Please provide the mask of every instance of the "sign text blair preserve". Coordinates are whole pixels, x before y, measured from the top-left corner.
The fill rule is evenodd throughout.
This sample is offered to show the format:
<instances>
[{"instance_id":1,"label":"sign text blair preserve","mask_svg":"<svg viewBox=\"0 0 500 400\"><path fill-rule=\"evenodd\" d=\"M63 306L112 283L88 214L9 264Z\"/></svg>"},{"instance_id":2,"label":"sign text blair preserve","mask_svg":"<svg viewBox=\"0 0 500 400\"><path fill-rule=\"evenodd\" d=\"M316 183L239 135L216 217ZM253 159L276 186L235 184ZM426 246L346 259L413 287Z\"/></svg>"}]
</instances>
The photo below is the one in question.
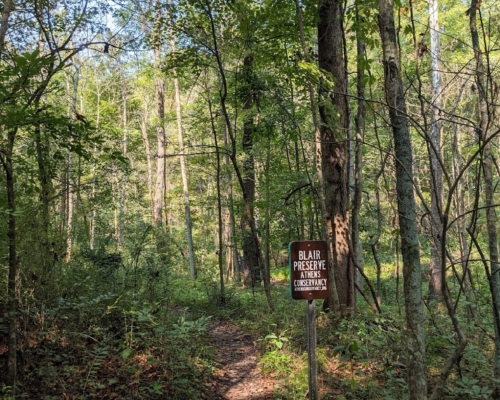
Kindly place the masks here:
<instances>
[{"instance_id":1,"label":"sign text blair preserve","mask_svg":"<svg viewBox=\"0 0 500 400\"><path fill-rule=\"evenodd\" d=\"M298 256L299 260L293 262L293 267L294 271L300 271L300 279L294 280L293 284L296 290L300 291L317 290L317 287L321 287L326 286L326 279L321 279L321 270L326 271L326 260L322 259L321 258L320 250L299 251L298 250Z\"/></svg>"},{"instance_id":2,"label":"sign text blair preserve","mask_svg":"<svg viewBox=\"0 0 500 400\"><path fill-rule=\"evenodd\" d=\"M328 294L327 248L326 242L320 241L304 241L302 242L294 242L290 243L290 259L291 281L291 291L293 299L315 299L326 298Z\"/></svg>"}]
</instances>

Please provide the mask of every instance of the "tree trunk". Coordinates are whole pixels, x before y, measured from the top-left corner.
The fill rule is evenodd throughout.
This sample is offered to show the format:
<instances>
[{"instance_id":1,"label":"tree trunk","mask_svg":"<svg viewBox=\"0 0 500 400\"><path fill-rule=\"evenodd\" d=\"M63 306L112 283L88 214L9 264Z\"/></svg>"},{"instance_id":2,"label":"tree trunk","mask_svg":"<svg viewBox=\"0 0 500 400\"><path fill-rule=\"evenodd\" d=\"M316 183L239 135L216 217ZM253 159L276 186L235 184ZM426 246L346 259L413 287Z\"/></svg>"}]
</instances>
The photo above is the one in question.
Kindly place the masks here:
<instances>
[{"instance_id":1,"label":"tree trunk","mask_svg":"<svg viewBox=\"0 0 500 400\"><path fill-rule=\"evenodd\" d=\"M405 302L407 329L407 376L409 395L410 400L427 399L427 388L425 358L425 331L424 326L425 320L422 296L422 272L420 262L418 234L413 186L412 166L413 162L409 127L406 115L406 104L403 90L394 18L393 0L379 0L379 27L383 50L383 60L386 98L393 132L396 162L396 187L398 202L398 212L403 262Z\"/></svg>"},{"instance_id":2,"label":"tree trunk","mask_svg":"<svg viewBox=\"0 0 500 400\"><path fill-rule=\"evenodd\" d=\"M89 248L94 251L95 245L95 233L97 213L95 205L92 208L90 221ZM96 133L98 136L100 129L100 123L101 111L100 107L101 99L101 86L99 85L96 90L97 101L96 102ZM97 185L97 172L96 163L94 162L92 169L92 174L91 199L94 200L96 195ZM97 151L97 145L94 145L93 154L94 161L96 159ZM95 72L95 73L97 77L97 72Z\"/></svg>"},{"instance_id":3,"label":"tree trunk","mask_svg":"<svg viewBox=\"0 0 500 400\"><path fill-rule=\"evenodd\" d=\"M217 131L215 128L214 119L212 113L212 109L211 105L209 107L212 131L214 138L214 143L216 151L216 178L217 200L218 231L218 263L219 269L220 291L220 297L219 299L221 304L226 304L225 291L223 257L223 230L222 207L221 182L221 163L220 150L218 146Z\"/></svg>"},{"instance_id":4,"label":"tree trunk","mask_svg":"<svg viewBox=\"0 0 500 400\"><path fill-rule=\"evenodd\" d=\"M245 270L247 274L247 284L249 279L253 285L261 281L262 276L262 267L259 262L260 258L260 244L259 239L256 234L255 222L254 215L255 186L255 166L253 150L254 118L252 114L254 105L253 56L249 54L244 58L243 69L242 73L245 87L245 100L243 105L243 109L246 114L244 122L242 143L244 152L243 171L243 189L245 201L245 206L242 218L241 225L243 240L243 249Z\"/></svg>"},{"instance_id":5,"label":"tree trunk","mask_svg":"<svg viewBox=\"0 0 500 400\"><path fill-rule=\"evenodd\" d=\"M330 285L329 290L329 299L324 304L325 309L329 309L329 304L336 310L340 310L339 298L335 279L336 273L332 267L334 258L333 247L331 239L327 233L326 225L327 227L326 218L327 214L325 198L325 188L323 176L322 159L322 151L321 138L320 123L318 119L314 89L313 85L310 83L308 87L312 117L315 130L315 162L318 184L318 195L322 219L323 223L321 225L322 229L321 232L327 243L328 248L329 268L328 272ZM302 49L306 62L310 62L310 56L306 45L303 24L302 11L298 0L295 0L298 24ZM311 224L312 228L315 225Z\"/></svg>"},{"instance_id":6,"label":"tree trunk","mask_svg":"<svg viewBox=\"0 0 500 400\"><path fill-rule=\"evenodd\" d=\"M66 262L69 262L71 260L72 252L72 248L73 218L73 191L72 168L72 155L71 151L68 151L67 165L67 169L66 194L66 213L65 211L66 219Z\"/></svg>"},{"instance_id":7,"label":"tree trunk","mask_svg":"<svg viewBox=\"0 0 500 400\"><path fill-rule=\"evenodd\" d=\"M73 234L74 230L73 221L74 202L73 195L74 184L73 179L73 156L71 150L68 150L67 167L67 176L66 207L66 262L70 261L72 256ZM76 121L74 115L76 112L77 92L79 83L79 76L80 72L79 68L75 64L75 73L73 77L72 98L72 109L70 109L68 104L68 115L75 123ZM69 93L69 81L67 81L67 88Z\"/></svg>"},{"instance_id":8,"label":"tree trunk","mask_svg":"<svg viewBox=\"0 0 500 400\"><path fill-rule=\"evenodd\" d=\"M197 273L196 273L194 249L192 234L192 224L189 199L189 192L187 172L187 162L184 151L184 146L181 109L179 84L176 71L175 69L173 70L174 76L174 85L176 104L176 112L178 132L178 139L180 151L179 150L182 181L183 185L183 195L186 229L186 233L188 248L190 267L190 274L192 278L196 278ZM220 155L217 149L218 168L220 168ZM175 44L172 39L171 44L172 49L174 49ZM219 180L221 176L218 176L218 186L220 184Z\"/></svg>"},{"instance_id":9,"label":"tree trunk","mask_svg":"<svg viewBox=\"0 0 500 400\"><path fill-rule=\"evenodd\" d=\"M147 168L147 176L148 188L150 204L151 216L154 217L154 212L153 179L153 169L151 160L151 156L147 125L149 111L147 102L145 102L144 109L144 113L141 117L141 134L142 140L144 144L144 149L146 154Z\"/></svg>"},{"instance_id":10,"label":"tree trunk","mask_svg":"<svg viewBox=\"0 0 500 400\"><path fill-rule=\"evenodd\" d=\"M363 151L364 131L365 117L366 111L364 98L365 94L365 87L364 80L365 74L364 70L358 61L357 72L357 103L358 107L355 119L356 137L354 175L354 191L352 209L352 236L354 256L357 265L362 271L364 265L363 252L363 248L360 236L360 216L363 192L363 176L362 172L363 162ZM364 42L357 31L357 55L359 60L365 59L365 46ZM359 287L362 287L362 276L358 272L356 281ZM380 297L379 293L376 294ZM357 20L359 24L358 16Z\"/></svg>"},{"instance_id":11,"label":"tree trunk","mask_svg":"<svg viewBox=\"0 0 500 400\"><path fill-rule=\"evenodd\" d=\"M442 215L443 176L440 160L442 159L441 146L441 128L442 124L440 120L441 112L443 106L441 81L440 58L440 49L438 11L438 0L429 0L429 18L431 41L431 52L430 50L432 73L432 82L433 100L432 119L429 151L431 175L431 233L432 241L430 265L429 297L438 299L442 297L441 267L441 249Z\"/></svg>"},{"instance_id":12,"label":"tree trunk","mask_svg":"<svg viewBox=\"0 0 500 400\"><path fill-rule=\"evenodd\" d=\"M166 186L165 171L165 143L166 139L165 128L164 91L165 91L163 78L158 75L155 79L155 90L157 105L157 118L158 118L156 131L157 135L157 149L156 172L156 183L155 187L153 219L154 225L157 228L163 228L164 194ZM154 63L158 74L160 74L159 68L160 58L160 50L158 46L153 50L154 56Z\"/></svg>"},{"instance_id":13,"label":"tree trunk","mask_svg":"<svg viewBox=\"0 0 500 400\"><path fill-rule=\"evenodd\" d=\"M330 279L335 281L340 306L345 310L355 308L354 271L349 252L349 242L350 238L349 225L349 179L348 175L349 163L349 147L346 141L349 125L346 66L343 42L343 3L338 0L319 0L318 46L318 56L319 66L325 73L319 94L319 111L321 119L321 133L322 163L325 189L326 216L326 231L333 254L333 265L330 265ZM332 291L328 303L334 304ZM327 89L334 81L334 91ZM333 274L332 268L336 270Z\"/></svg>"},{"instance_id":14,"label":"tree trunk","mask_svg":"<svg viewBox=\"0 0 500 400\"><path fill-rule=\"evenodd\" d=\"M488 111L488 86L494 86L489 81L491 77L488 72L483 63L483 55L480 48L477 26L477 15L479 11L480 0L472 0L470 8L470 29L476 65L476 79L479 102L479 121L477 129L479 136L480 143L483 144L482 163L484 174L484 197L486 213L488 240L490 272L491 280L490 285L493 307L495 333L494 386L494 397L500 397L500 268L498 252L497 221L494 197L494 184L493 170L494 160L492 152L491 138L487 136L492 117Z\"/></svg>"},{"instance_id":15,"label":"tree trunk","mask_svg":"<svg viewBox=\"0 0 500 400\"><path fill-rule=\"evenodd\" d=\"M119 191L119 225L118 244L118 248L121 252L125 239L125 226L126 204L126 196L127 194L126 187L128 175L127 170L122 173L121 181L118 189ZM127 98L126 87L122 87L123 114L122 115L123 132L122 149L122 155L125 159L127 156L128 128Z\"/></svg>"},{"instance_id":16,"label":"tree trunk","mask_svg":"<svg viewBox=\"0 0 500 400\"><path fill-rule=\"evenodd\" d=\"M15 385L17 381L17 332L18 310L18 304L16 296L17 290L18 259L17 258L17 239L16 208L15 185L13 163L12 156L15 138L17 133L17 129L8 132L8 138L7 148L4 154L0 154L0 159L3 165L6 176L8 215L8 247L9 251L8 260L9 265L8 276L8 287L7 291L8 303L8 309L6 313L6 319L9 323L8 349L9 348L7 363L7 385L12 387L15 395Z\"/></svg>"},{"instance_id":17,"label":"tree trunk","mask_svg":"<svg viewBox=\"0 0 500 400\"><path fill-rule=\"evenodd\" d=\"M227 210L229 219L230 249L231 255L230 257L232 261L234 272L234 278L236 282L240 282L241 279L240 274L240 269L238 252L236 236L236 226L234 213L233 194L233 189L232 174L230 171L230 166L231 162L230 159L229 154L226 153L225 160L225 164L228 169L227 178L227 184L228 190L227 194L228 208ZM229 144L227 136L227 131L224 126L223 130L223 134L224 146L227 150Z\"/></svg>"},{"instance_id":18,"label":"tree trunk","mask_svg":"<svg viewBox=\"0 0 500 400\"><path fill-rule=\"evenodd\" d=\"M4 49L5 43L5 39L6 35L9 25L9 19L12 11L13 5L13 4L12 0L5 0L3 6L2 13L2 17L0 29L0 57L2 54Z\"/></svg>"}]
</instances>

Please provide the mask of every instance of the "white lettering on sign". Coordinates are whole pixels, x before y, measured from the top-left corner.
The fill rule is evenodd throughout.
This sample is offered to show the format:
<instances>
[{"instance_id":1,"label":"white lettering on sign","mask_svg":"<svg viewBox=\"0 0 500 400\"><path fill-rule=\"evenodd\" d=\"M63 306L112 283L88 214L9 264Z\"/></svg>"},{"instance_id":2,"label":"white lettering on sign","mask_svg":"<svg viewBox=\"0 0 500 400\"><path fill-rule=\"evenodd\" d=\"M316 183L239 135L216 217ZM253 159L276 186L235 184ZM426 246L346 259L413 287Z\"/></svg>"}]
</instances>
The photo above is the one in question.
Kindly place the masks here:
<instances>
[{"instance_id":1,"label":"white lettering on sign","mask_svg":"<svg viewBox=\"0 0 500 400\"><path fill-rule=\"evenodd\" d=\"M313 299L326 298L328 294L328 274L327 253L327 244L323 241L304 241L300 242L294 242L290 243L290 263L291 277L290 282L292 297L297 300L302 299Z\"/></svg>"},{"instance_id":2,"label":"white lettering on sign","mask_svg":"<svg viewBox=\"0 0 500 400\"><path fill-rule=\"evenodd\" d=\"M294 271L309 271L322 270L326 270L326 260L316 259L318 260L308 261L294 261L293 263L293 267ZM319 253L319 251L316 252Z\"/></svg>"},{"instance_id":3,"label":"white lettering on sign","mask_svg":"<svg viewBox=\"0 0 500 400\"><path fill-rule=\"evenodd\" d=\"M321 259L320 252L319 250L315 250L311 251L298 251L299 259L300 260L317 260Z\"/></svg>"}]
</instances>

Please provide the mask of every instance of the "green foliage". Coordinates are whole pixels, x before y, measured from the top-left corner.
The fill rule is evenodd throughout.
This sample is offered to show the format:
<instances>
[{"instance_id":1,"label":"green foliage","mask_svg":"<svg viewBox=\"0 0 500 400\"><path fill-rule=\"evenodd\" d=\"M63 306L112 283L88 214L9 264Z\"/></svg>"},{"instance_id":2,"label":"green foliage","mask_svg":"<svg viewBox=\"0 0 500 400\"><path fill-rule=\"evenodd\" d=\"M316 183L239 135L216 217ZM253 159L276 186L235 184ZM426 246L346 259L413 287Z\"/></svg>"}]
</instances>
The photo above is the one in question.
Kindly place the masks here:
<instances>
[{"instance_id":1,"label":"green foliage","mask_svg":"<svg viewBox=\"0 0 500 400\"><path fill-rule=\"evenodd\" d=\"M454 386L449 386L446 390L447 394L456 398L465 399L489 399L493 391L488 387L478 385L479 381L475 379L469 379L465 376L461 379L453 382Z\"/></svg>"},{"instance_id":2,"label":"green foliage","mask_svg":"<svg viewBox=\"0 0 500 400\"><path fill-rule=\"evenodd\" d=\"M322 232L315 172L314 130L308 87L321 85L329 91L319 105L329 104L336 83L315 64L317 1L300 1L310 62L306 62L298 35L295 4L287 0L239 1L182 0L147 10L146 2L114 7L113 15L128 25L115 36L91 19L112 15L105 3L91 8L86 15L77 16L82 3L73 0L41 9L45 30L35 29L37 19L24 20L30 9L14 13L0 65L0 155L13 154L17 211L6 206L6 176L1 175L0 282L6 288L8 263L7 218L13 215L17 221L20 384L26 398L55 398L62 393L74 398L103 398L114 393L126 399L200 399L206 388L203 384L213 365L213 348L206 338L212 320L231 320L259 342L264 372L278 376L277 398L301 398L307 390L303 303L289 300L285 248L289 240L321 238ZM349 86L349 106L354 120L358 108L356 72L363 72L366 102L361 235L365 248L365 271L373 281L375 268L369 244L378 236L377 252L382 266L382 316L373 315L360 298L357 315L342 321L321 313L318 318L318 353L326 398L406 398L406 336L403 309L403 280L395 190L393 147L387 115L377 18L376 0L346 3L344 24ZM262 243L269 242L275 313L270 313L261 287L245 288L227 279L223 298L218 276L215 153L221 154L224 219L232 212L236 222L235 243L225 234L224 244L241 248L238 220L243 211L242 194L228 156L234 151L227 134L230 126L235 136L235 164L241 167L243 120L253 119L257 193L254 204ZM467 7L461 2L440 1L442 57L446 98L443 111L443 165L448 173L442 198L451 190L449 181L480 147L477 137L477 86L473 83ZM429 263L431 245L426 204L431 195L426 132L433 104L428 53L416 59L414 46L429 43L427 3L417 0L411 3L396 0L397 34L413 139L415 193L421 194L417 211L421 229L422 264ZM473 305L480 323L492 333L491 295L477 249L471 249L468 267L474 279L467 299L450 273L449 288L469 341L457 373L468 374L462 380L452 375L446 392L448 397L477 399L491 397L491 345L475 325L466 308ZM195 282L186 276L187 265L183 195L179 177L178 146L168 133L166 145L167 187L164 192L164 226L154 228L151 217L158 147L157 128L177 129L173 87L174 69L180 83L198 278ZM481 208L482 165L471 161L449 215L461 216L453 222L446 245L453 267L463 255L459 224L477 227L474 236L485 250L487 245L486 217ZM437 303L428 302L426 349L429 377L435 377L456 343L450 323ZM498 7L492 2L482 5L486 37L480 46L489 59L494 83L497 79L498 55L489 49L497 40ZM0 339L8 338L6 291L0 291ZM158 119L155 92L161 78L165 85L165 120ZM251 53L254 67L245 83L243 59ZM331 128L337 127L338 111L328 106L325 110ZM151 45L158 45L161 65L157 69L149 51ZM223 73L226 87L227 122L221 106ZM256 107L243 113L242 103L251 93ZM357 55L356 42L359 38L366 46L365 54ZM12 388L2 386L2 397L13 398ZM78 27L74 40L66 43L66 35ZM80 43L94 34L99 44ZM159 23L160 37L147 34ZM215 150L212 129L218 134L219 148ZM83 113L87 122L75 120L75 112ZM346 132L336 132L340 141L346 140ZM75 50L82 56L65 58ZM8 133L16 132L9 144ZM463 198L465 210L457 206Z\"/></svg>"},{"instance_id":3,"label":"green foliage","mask_svg":"<svg viewBox=\"0 0 500 400\"><path fill-rule=\"evenodd\" d=\"M171 334L179 336L183 340L189 341L193 339L198 335L200 335L206 332L209 326L211 316L203 317L203 316L193 321L186 321L185 317L181 316L176 323L173 324L173 328L170 332Z\"/></svg>"},{"instance_id":4,"label":"green foliage","mask_svg":"<svg viewBox=\"0 0 500 400\"><path fill-rule=\"evenodd\" d=\"M271 333L267 335L262 339L259 339L259 341L266 341L267 345L268 348L272 350L282 350L287 342L289 341L288 337L284 336L286 331L283 331L276 334L275 333Z\"/></svg>"}]
</instances>

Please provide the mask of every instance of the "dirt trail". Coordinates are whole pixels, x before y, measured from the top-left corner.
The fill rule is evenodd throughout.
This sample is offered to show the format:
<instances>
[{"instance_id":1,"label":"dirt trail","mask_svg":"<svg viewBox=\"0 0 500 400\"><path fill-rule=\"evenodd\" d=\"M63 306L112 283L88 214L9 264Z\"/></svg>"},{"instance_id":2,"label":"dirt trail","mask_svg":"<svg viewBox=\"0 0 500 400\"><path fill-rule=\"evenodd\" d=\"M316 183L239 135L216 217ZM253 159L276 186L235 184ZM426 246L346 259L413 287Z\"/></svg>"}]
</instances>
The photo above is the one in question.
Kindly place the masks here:
<instances>
[{"instance_id":1,"label":"dirt trail","mask_svg":"<svg viewBox=\"0 0 500 400\"><path fill-rule=\"evenodd\" d=\"M260 367L257 364L257 353L254 343L249 335L238 331L233 325L223 322L215 322L211 325L210 334L211 338L216 348L216 360L220 363L220 367L216 374L217 380L213 383L215 392L219 394L221 399L228 400L270 400L274 399L273 392L274 384L272 380L264 377L261 373Z\"/></svg>"}]
</instances>

